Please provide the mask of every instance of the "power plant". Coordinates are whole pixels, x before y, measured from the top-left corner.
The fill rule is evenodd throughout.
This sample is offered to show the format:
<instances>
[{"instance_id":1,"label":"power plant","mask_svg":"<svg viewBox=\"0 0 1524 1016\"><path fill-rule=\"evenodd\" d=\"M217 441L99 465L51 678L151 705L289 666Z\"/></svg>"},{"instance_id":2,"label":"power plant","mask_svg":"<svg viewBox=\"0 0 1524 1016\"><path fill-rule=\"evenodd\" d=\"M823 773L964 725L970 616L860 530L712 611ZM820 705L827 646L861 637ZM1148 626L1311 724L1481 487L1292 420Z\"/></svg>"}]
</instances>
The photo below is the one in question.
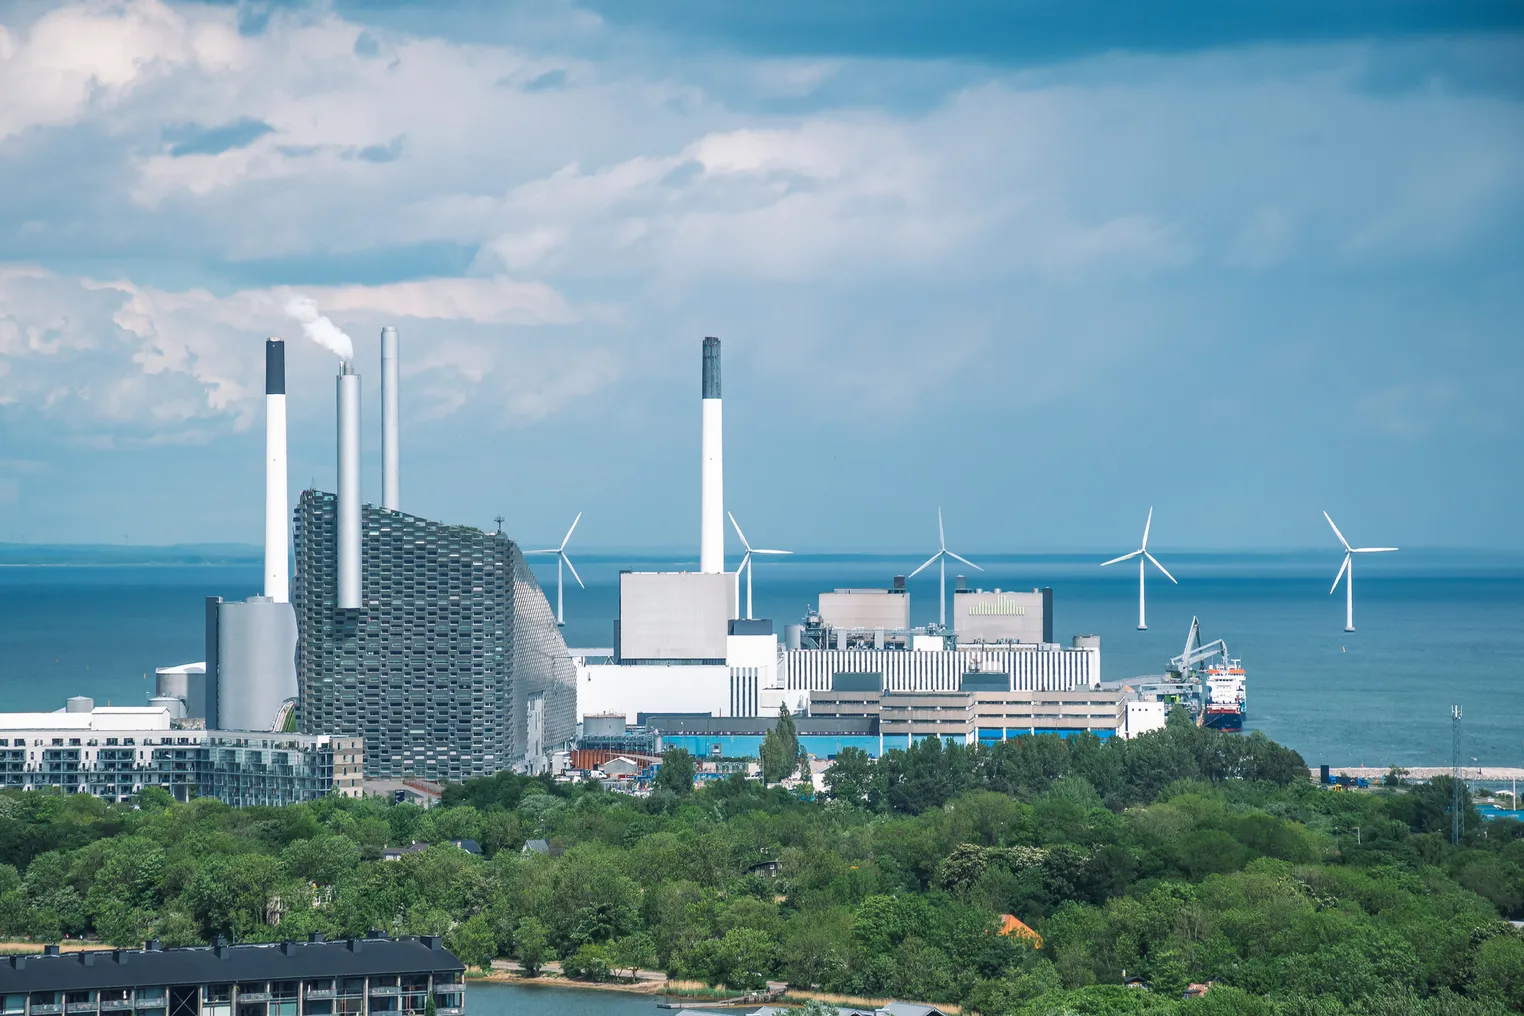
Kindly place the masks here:
<instances>
[{"instance_id":1,"label":"power plant","mask_svg":"<svg viewBox=\"0 0 1524 1016\"><path fill-rule=\"evenodd\" d=\"M206 618L205 725L208 729L267 731L282 728L298 693L295 659L297 628L290 601L287 499L287 453L285 347L283 340L271 338L266 341L266 401L264 593L240 602L209 598Z\"/></svg>"},{"instance_id":2,"label":"power plant","mask_svg":"<svg viewBox=\"0 0 1524 1016\"><path fill-rule=\"evenodd\" d=\"M455 780L489 774L544 755L548 748L570 743L576 732L574 670L552 611L518 545L500 533L442 523L402 512L399 506L398 342L395 328L382 329L382 506L362 503L360 377L350 359L341 360L336 383L336 493L303 490L295 512L296 577L292 594L301 633L294 652L300 680L300 724L303 731L364 738L365 774L376 779L409 776Z\"/></svg>"},{"instance_id":3,"label":"power plant","mask_svg":"<svg viewBox=\"0 0 1524 1016\"><path fill-rule=\"evenodd\" d=\"M1163 725L1166 706L1194 679L1204 725L1238 730L1245 714L1245 679L1237 658L1197 675L1192 668L1206 658L1193 630L1173 681L1140 688L1102 680L1099 636L1078 633L1065 645L1054 639L1053 590L974 589L956 574L949 619L946 562L983 569L948 548L940 506L937 551L909 576L939 565L939 620L914 628L905 575L887 587L826 589L797 624L752 616L755 559L791 553L752 546L725 506L721 340L709 335L701 343L699 558L697 571L620 571L611 649L568 649L563 639L564 570L583 583L565 550L582 516L579 512L558 546L527 552L501 532L453 525L403 511L400 502L400 342L394 326L380 332L381 504L364 501L362 383L350 338L299 296L286 307L312 339L336 354L334 490L305 489L289 508L286 346L279 337L266 340L265 517L261 593L238 602L209 595L205 612L205 662L160 668L148 707L104 707L77 696L60 713L15 714L28 730L129 731L130 756L79 749L78 768L25 783L125 799L147 785L163 786L182 798L205 792L243 803L286 803L334 792L359 795L363 778L461 780L511 769L538 773L558 766L559 752L579 743L639 752L679 746L709 757L754 753L782 706L799 715L801 745L827 757L850 745L877 753L931 736L972 744L1042 733L1132 737ZM1150 508L1139 548L1104 565L1139 559L1139 630L1145 629L1147 565L1176 581L1148 549ZM526 552L558 559L554 610L527 563ZM1393 549L1351 547L1328 518L1346 554L1337 581L1351 582L1353 555ZM725 523L728 518L743 551L735 571L725 570ZM1352 590L1347 588L1347 628L1352 630Z\"/></svg>"}]
</instances>

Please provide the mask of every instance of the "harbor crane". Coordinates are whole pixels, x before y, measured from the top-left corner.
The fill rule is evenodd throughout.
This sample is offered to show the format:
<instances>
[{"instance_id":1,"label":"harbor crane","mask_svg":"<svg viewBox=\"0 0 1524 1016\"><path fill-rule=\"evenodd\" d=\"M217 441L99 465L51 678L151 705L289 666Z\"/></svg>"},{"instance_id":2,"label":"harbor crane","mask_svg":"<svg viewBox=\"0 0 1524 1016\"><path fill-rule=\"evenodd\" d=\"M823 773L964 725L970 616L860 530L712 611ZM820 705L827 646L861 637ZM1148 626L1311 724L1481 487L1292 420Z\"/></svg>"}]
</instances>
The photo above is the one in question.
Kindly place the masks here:
<instances>
[{"instance_id":1,"label":"harbor crane","mask_svg":"<svg viewBox=\"0 0 1524 1016\"><path fill-rule=\"evenodd\" d=\"M1183 653L1171 659L1171 669L1182 677L1194 671L1196 665L1219 655L1225 660L1228 659L1228 648L1221 638L1205 645L1200 643L1199 618L1193 616Z\"/></svg>"}]
</instances>

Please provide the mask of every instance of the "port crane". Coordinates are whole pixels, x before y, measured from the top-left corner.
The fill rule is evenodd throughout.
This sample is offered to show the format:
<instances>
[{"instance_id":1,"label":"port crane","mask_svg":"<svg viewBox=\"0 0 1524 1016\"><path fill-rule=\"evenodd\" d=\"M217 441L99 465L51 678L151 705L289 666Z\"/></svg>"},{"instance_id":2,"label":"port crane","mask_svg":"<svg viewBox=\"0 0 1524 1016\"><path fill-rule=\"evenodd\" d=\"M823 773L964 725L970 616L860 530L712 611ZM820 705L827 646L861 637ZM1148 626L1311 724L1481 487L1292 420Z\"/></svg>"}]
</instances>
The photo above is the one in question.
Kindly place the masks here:
<instances>
[{"instance_id":1,"label":"port crane","mask_svg":"<svg viewBox=\"0 0 1524 1016\"><path fill-rule=\"evenodd\" d=\"M1225 662L1229 657L1228 648L1221 638L1205 645L1200 644L1199 617L1193 616L1183 653L1171 659L1171 670L1184 677L1193 672L1198 664L1219 655Z\"/></svg>"}]
</instances>

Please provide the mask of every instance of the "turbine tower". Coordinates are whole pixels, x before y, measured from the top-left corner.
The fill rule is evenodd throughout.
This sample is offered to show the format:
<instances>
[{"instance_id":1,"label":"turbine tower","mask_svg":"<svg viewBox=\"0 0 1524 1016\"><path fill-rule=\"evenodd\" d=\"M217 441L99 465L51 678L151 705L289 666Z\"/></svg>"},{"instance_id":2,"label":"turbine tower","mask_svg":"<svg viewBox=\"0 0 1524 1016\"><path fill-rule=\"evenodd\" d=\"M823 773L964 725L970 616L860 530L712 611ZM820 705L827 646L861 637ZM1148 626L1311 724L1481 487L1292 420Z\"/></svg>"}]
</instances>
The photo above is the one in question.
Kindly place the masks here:
<instances>
[{"instance_id":1,"label":"turbine tower","mask_svg":"<svg viewBox=\"0 0 1524 1016\"><path fill-rule=\"evenodd\" d=\"M939 551L909 574L912 578L931 564L940 562L939 599L939 624L945 631L946 625L946 573L945 564L947 558L951 558L982 572L982 567L947 549L941 507L938 511Z\"/></svg>"},{"instance_id":2,"label":"turbine tower","mask_svg":"<svg viewBox=\"0 0 1524 1016\"><path fill-rule=\"evenodd\" d=\"M579 586L585 589L585 586L566 552L566 548L576 527L580 521L582 512L579 512L557 548L552 548L527 551L526 555L557 555L557 602L556 617L558 626L564 627L563 568L570 569Z\"/></svg>"},{"instance_id":3,"label":"turbine tower","mask_svg":"<svg viewBox=\"0 0 1524 1016\"><path fill-rule=\"evenodd\" d=\"M749 620L753 619L752 606L752 593L753 555L790 555L793 551L753 548L749 544L732 513L726 512L745 552L736 572L737 597L739 601L739 584L741 571L746 570L746 611L745 618Z\"/></svg>"},{"instance_id":4,"label":"turbine tower","mask_svg":"<svg viewBox=\"0 0 1524 1016\"><path fill-rule=\"evenodd\" d=\"M1103 567L1129 560L1135 557L1139 558L1139 617L1137 629L1141 631L1147 630L1145 586L1146 564L1151 563L1173 583L1178 584L1178 582L1159 561L1147 551L1147 541L1151 527L1152 507L1150 507L1146 521L1142 541L1139 549L1124 555L1102 563Z\"/></svg>"},{"instance_id":5,"label":"turbine tower","mask_svg":"<svg viewBox=\"0 0 1524 1016\"><path fill-rule=\"evenodd\" d=\"M1340 580L1345 581L1347 598L1345 632L1353 632L1353 595L1352 591L1353 577L1353 555L1360 553L1393 552L1399 549L1394 547L1374 547L1352 548L1326 511L1323 514L1339 540L1345 551L1343 562L1330 591L1330 596L1336 590Z\"/></svg>"}]
</instances>

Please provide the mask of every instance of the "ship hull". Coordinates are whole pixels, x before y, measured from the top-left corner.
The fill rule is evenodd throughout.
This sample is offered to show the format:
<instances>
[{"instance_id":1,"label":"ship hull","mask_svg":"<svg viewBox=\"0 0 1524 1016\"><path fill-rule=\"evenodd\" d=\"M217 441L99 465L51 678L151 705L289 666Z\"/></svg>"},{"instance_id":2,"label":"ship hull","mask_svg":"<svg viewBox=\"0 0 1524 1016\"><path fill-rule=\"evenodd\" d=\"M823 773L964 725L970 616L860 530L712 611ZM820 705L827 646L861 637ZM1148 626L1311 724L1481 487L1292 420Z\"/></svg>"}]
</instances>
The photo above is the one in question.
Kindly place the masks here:
<instances>
[{"instance_id":1,"label":"ship hull","mask_svg":"<svg viewBox=\"0 0 1524 1016\"><path fill-rule=\"evenodd\" d=\"M1215 712L1208 709L1203 718L1202 727L1223 732L1241 732L1243 728L1244 716L1243 712Z\"/></svg>"}]
</instances>

